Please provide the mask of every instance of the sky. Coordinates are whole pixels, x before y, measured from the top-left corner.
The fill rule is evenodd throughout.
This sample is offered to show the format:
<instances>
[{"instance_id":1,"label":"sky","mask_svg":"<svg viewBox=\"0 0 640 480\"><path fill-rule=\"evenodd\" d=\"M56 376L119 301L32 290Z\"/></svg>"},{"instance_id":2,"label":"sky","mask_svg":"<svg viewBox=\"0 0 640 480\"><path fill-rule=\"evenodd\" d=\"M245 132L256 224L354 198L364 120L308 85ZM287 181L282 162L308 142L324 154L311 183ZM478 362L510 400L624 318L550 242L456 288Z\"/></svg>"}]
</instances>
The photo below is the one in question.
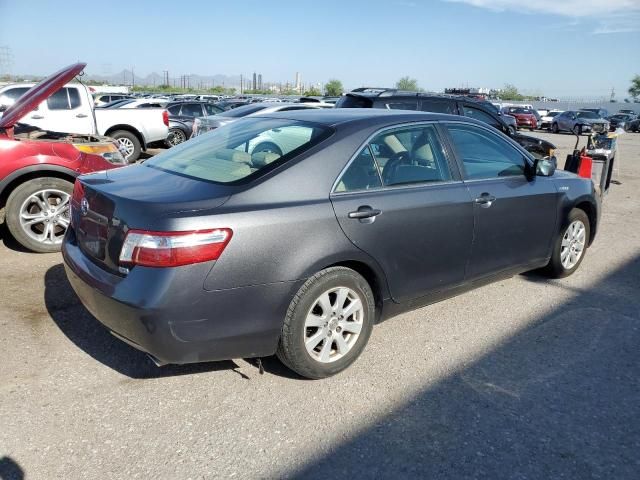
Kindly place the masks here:
<instances>
[{"instance_id":1,"label":"sky","mask_svg":"<svg viewBox=\"0 0 640 480\"><path fill-rule=\"evenodd\" d=\"M362 86L393 86L401 76L416 78L420 87L431 91L460 86L500 88L507 83L516 85L521 92L559 97L608 97L613 87L619 100L625 97L632 77L640 72L640 0L316 0L166 1L130 0L90 1L0 0L0 46L9 46L13 59L10 73L44 75L78 60L87 62L87 74L113 74L133 67L137 77L168 69L172 77L184 74L231 75L261 73L265 82L294 82L296 72L300 72L304 83L324 82L335 77L347 88Z\"/></svg>"}]
</instances>

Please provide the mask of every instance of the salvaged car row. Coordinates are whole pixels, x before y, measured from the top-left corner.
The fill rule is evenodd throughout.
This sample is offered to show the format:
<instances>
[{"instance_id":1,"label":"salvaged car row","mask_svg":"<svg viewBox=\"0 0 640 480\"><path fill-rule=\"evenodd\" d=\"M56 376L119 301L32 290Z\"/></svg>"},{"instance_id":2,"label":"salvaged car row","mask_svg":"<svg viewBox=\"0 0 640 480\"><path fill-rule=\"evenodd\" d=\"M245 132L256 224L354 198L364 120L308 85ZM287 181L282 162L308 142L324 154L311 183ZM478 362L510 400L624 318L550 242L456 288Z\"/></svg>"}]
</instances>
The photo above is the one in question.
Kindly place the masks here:
<instances>
[{"instance_id":1,"label":"salvaged car row","mask_svg":"<svg viewBox=\"0 0 640 480\"><path fill-rule=\"evenodd\" d=\"M0 188L9 230L26 248L45 253L61 248L69 281L87 309L117 337L150 355L157 364L186 363L277 354L286 365L307 378L323 378L347 368L363 351L375 322L524 271L540 269L555 279L569 275L579 267L599 228L600 198L591 179L556 169L553 143L518 133L518 126L533 130L546 121L552 129L573 131L575 124L605 131L611 125L582 112L540 116L463 97L362 88L344 95L335 102L263 102L232 106L198 101L162 104L156 99L118 99L103 108L96 108L81 84L69 83L85 66L78 63L60 71L18 97L0 119ZM92 130L77 134L54 133L62 124L25 125L32 120L55 122L56 107L95 119ZM172 148L143 162L118 169L152 142L164 142L181 121L187 126L181 141L168 141Z\"/></svg>"}]
</instances>

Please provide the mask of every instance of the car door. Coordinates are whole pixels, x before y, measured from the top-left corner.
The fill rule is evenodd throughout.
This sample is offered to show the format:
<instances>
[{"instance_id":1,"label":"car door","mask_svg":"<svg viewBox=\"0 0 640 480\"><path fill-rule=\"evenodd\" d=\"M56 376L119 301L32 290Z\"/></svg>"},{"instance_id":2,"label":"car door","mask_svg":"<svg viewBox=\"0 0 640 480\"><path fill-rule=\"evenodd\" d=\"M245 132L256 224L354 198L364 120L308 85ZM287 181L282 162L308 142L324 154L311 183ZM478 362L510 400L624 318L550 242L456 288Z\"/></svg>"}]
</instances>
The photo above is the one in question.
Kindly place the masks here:
<instances>
[{"instance_id":1,"label":"car door","mask_svg":"<svg viewBox=\"0 0 640 480\"><path fill-rule=\"evenodd\" d=\"M330 197L340 225L353 244L374 258L384 270L393 299L402 302L445 290L463 283L471 249L473 229L473 206L467 189L461 180L457 169L444 150L435 124L421 124L382 130L356 154L337 181Z\"/></svg>"},{"instance_id":2,"label":"car door","mask_svg":"<svg viewBox=\"0 0 640 480\"><path fill-rule=\"evenodd\" d=\"M46 100L41 103L36 111L30 113L23 122L33 125L42 129L68 133L89 134L94 133L94 124L93 117L91 113L91 101L83 88L74 85L70 85L60 89Z\"/></svg>"},{"instance_id":3,"label":"car door","mask_svg":"<svg viewBox=\"0 0 640 480\"><path fill-rule=\"evenodd\" d=\"M552 179L545 177L528 176L529 169L526 165L526 154L505 137L484 126L451 122L446 124L447 130L466 185L470 193L473 204L475 222L473 246L467 279L473 280L519 266L531 264L548 258L551 248L551 243L556 224L557 208L557 191Z\"/></svg>"}]
</instances>

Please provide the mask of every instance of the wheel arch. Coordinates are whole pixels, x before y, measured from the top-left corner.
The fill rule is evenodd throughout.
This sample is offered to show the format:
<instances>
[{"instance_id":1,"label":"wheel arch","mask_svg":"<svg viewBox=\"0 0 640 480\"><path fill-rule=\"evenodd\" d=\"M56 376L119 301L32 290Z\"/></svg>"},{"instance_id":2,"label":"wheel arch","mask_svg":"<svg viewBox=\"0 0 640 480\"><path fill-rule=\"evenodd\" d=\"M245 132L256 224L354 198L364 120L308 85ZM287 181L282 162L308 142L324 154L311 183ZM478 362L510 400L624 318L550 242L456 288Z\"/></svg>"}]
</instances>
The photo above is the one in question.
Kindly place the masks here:
<instances>
[{"instance_id":1,"label":"wheel arch","mask_svg":"<svg viewBox=\"0 0 640 480\"><path fill-rule=\"evenodd\" d=\"M319 270L334 267L345 267L354 270L364 278L370 286L374 296L376 311L376 324L379 320L381 315L383 304L386 300L390 298L390 295L386 279L382 271L361 260L342 260L327 265Z\"/></svg>"},{"instance_id":2,"label":"wheel arch","mask_svg":"<svg viewBox=\"0 0 640 480\"><path fill-rule=\"evenodd\" d=\"M597 213L596 209L592 203L586 200L583 200L574 205L574 208L582 210L587 216L589 220L589 232L590 232L588 244L590 246L594 240L597 228Z\"/></svg>"},{"instance_id":3,"label":"wheel arch","mask_svg":"<svg viewBox=\"0 0 640 480\"><path fill-rule=\"evenodd\" d=\"M16 187L30 180L38 178L51 177L63 179L73 183L80 173L62 166L52 165L33 165L15 171L0 181L0 208L4 207L9 196Z\"/></svg>"},{"instance_id":4,"label":"wheel arch","mask_svg":"<svg viewBox=\"0 0 640 480\"><path fill-rule=\"evenodd\" d=\"M142 150L146 152L146 142L144 137L141 132L134 127L130 125L126 124L117 124L119 125L114 125L110 127L105 131L104 135L109 136L113 133L120 130L128 131L128 132L134 134L140 142Z\"/></svg>"}]
</instances>

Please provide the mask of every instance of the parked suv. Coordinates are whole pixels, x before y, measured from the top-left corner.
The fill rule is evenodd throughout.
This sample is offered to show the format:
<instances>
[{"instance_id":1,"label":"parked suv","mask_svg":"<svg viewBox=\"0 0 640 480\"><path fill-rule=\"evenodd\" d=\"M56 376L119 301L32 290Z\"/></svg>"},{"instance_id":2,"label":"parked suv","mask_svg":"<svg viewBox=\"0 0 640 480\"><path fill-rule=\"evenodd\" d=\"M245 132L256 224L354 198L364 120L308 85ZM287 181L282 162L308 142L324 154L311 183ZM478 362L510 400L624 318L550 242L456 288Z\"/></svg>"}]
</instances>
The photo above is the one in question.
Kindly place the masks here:
<instances>
[{"instance_id":1,"label":"parked suv","mask_svg":"<svg viewBox=\"0 0 640 480\"><path fill-rule=\"evenodd\" d=\"M169 132L165 142L167 147L171 147L179 144L191 137L193 128L194 119L219 114L226 110L207 101L180 101L167 104L167 110L169 113Z\"/></svg>"},{"instance_id":2,"label":"parked suv","mask_svg":"<svg viewBox=\"0 0 640 480\"><path fill-rule=\"evenodd\" d=\"M407 110L414 110L463 116L473 118L488 124L510 137L531 153L540 158L550 156L555 148L550 142L518 134L515 127L515 119L506 115L500 115L497 111L496 107L489 102L462 96L410 92L393 89L363 87L354 90L341 97L336 104L336 108L375 108ZM513 125L508 124L507 117L513 121Z\"/></svg>"}]
</instances>

